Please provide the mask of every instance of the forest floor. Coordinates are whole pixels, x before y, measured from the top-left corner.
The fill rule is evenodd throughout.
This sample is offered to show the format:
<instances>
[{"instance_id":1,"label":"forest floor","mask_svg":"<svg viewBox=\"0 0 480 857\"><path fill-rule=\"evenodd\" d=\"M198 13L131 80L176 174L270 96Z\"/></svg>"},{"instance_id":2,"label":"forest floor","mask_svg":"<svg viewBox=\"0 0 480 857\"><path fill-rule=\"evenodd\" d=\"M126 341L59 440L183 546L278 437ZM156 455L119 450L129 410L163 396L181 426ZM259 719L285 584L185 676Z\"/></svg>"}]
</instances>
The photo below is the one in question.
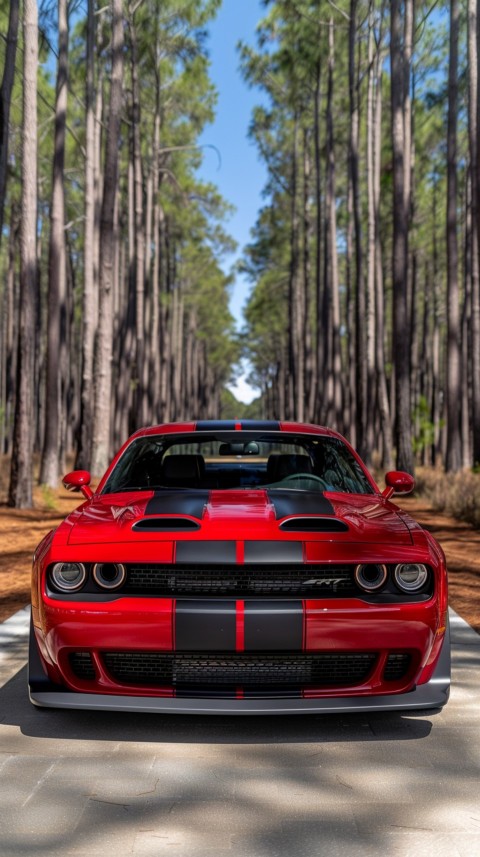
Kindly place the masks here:
<instances>
[{"instance_id":1,"label":"forest floor","mask_svg":"<svg viewBox=\"0 0 480 857\"><path fill-rule=\"evenodd\" d=\"M6 506L6 478L5 467L1 467L0 478L0 622L29 603L30 572L32 553L41 539L81 502L81 497L69 494L62 486L56 493L37 487L34 492L35 509L29 510L15 510ZM449 573L450 604L458 614L480 633L480 530L446 515L434 512L426 499L414 496L396 500L399 506L407 511L423 526L429 530L441 544L446 554Z\"/></svg>"}]
</instances>

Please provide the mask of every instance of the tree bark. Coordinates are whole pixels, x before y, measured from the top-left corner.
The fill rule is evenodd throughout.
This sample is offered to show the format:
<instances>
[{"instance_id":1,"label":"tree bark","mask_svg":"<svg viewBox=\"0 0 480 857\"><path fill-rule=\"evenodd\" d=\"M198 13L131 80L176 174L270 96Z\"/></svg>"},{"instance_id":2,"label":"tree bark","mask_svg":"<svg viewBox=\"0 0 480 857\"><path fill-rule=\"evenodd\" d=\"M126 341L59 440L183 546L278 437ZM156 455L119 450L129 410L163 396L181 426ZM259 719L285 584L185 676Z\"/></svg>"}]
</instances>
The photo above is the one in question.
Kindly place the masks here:
<instances>
[{"instance_id":1,"label":"tree bark","mask_svg":"<svg viewBox=\"0 0 480 857\"><path fill-rule=\"evenodd\" d=\"M314 154L315 176L315 206L316 214L315 271L316 333L312 387L310 391L310 398L309 411L312 415L312 419L318 422L322 417L322 403L324 394L323 339L322 311L323 297L322 264L322 193L320 116L321 108L321 63L317 60L315 78L314 107ZM279 374L284 375L283 371Z\"/></svg>"},{"instance_id":2,"label":"tree bark","mask_svg":"<svg viewBox=\"0 0 480 857\"><path fill-rule=\"evenodd\" d=\"M376 351L375 344L375 298L376 256L377 247L376 240L376 226L374 144L374 108L376 77L376 69L374 53L374 0L370 0L368 18L368 73L366 126L367 146L367 251L366 328L367 395L370 402L375 402L376 382L375 363ZM366 437L365 449L367 462L370 463L371 456L374 446L374 408L369 408L367 414Z\"/></svg>"},{"instance_id":3,"label":"tree bark","mask_svg":"<svg viewBox=\"0 0 480 857\"><path fill-rule=\"evenodd\" d=\"M301 316L302 308L299 304L299 224L298 201L298 149L299 125L297 113L294 118L293 141L291 161L290 197L291 201L290 222L290 263L288 287L288 338L289 360L289 385L288 418L302 420L304 395L303 384L303 373L299 337L299 332L301 328Z\"/></svg>"},{"instance_id":4,"label":"tree bark","mask_svg":"<svg viewBox=\"0 0 480 857\"><path fill-rule=\"evenodd\" d=\"M100 243L101 249L99 279L99 318L97 344L95 355L95 402L93 436L92 470L95 475L100 475L107 467L110 455L112 351L113 322L112 315L113 281L115 257L115 241L114 216L118 179L118 149L120 134L123 80L123 46L124 42L121 0L111 0L112 24L112 65L104 174L104 184L100 224Z\"/></svg>"},{"instance_id":5,"label":"tree bark","mask_svg":"<svg viewBox=\"0 0 480 857\"><path fill-rule=\"evenodd\" d=\"M468 109L469 147L472 181L471 215L472 219L471 265L472 271L470 337L471 344L472 384L472 454L474 466L480 464L480 269L480 152L478 138L478 132L480 125L480 93L478 85L478 79L480 56L479 46L480 36L480 22L478 10L478 0L468 0L468 68L469 96Z\"/></svg>"},{"instance_id":6,"label":"tree bark","mask_svg":"<svg viewBox=\"0 0 480 857\"><path fill-rule=\"evenodd\" d=\"M96 325L97 281L95 263L95 211L96 205L95 182L95 31L94 0L88 0L87 13L86 95L86 144L85 167L85 220L84 243L84 279L82 301L82 367L80 424L75 468L89 470L91 453L93 406L93 367L94 345Z\"/></svg>"},{"instance_id":7,"label":"tree bark","mask_svg":"<svg viewBox=\"0 0 480 857\"><path fill-rule=\"evenodd\" d=\"M328 344L326 364L328 381L327 400L330 412L328 422L338 430L342 430L343 408L343 393L340 336L340 310L337 242L336 193L336 170L333 116L333 93L335 62L334 27L333 19L329 21L329 50L327 104L327 177L326 204L327 236L325 251L327 262L324 290L328 304L327 314L327 328L322 332Z\"/></svg>"},{"instance_id":8,"label":"tree bark","mask_svg":"<svg viewBox=\"0 0 480 857\"><path fill-rule=\"evenodd\" d=\"M58 58L56 92L53 169L52 178L52 198L50 216L48 307L45 432L40 477L40 482L52 488L57 488L59 473L59 452L61 445L61 425L66 379L64 375L66 371L64 350L66 337L66 255L64 177L66 120L68 89L68 25L66 0L58 0Z\"/></svg>"},{"instance_id":9,"label":"tree bark","mask_svg":"<svg viewBox=\"0 0 480 857\"><path fill-rule=\"evenodd\" d=\"M4 209L7 179L9 124L10 115L11 97L14 79L18 37L19 15L19 0L10 0L9 11L9 19L6 43L4 66L2 81L0 88L0 243L2 238L4 217Z\"/></svg>"},{"instance_id":10,"label":"tree bark","mask_svg":"<svg viewBox=\"0 0 480 857\"><path fill-rule=\"evenodd\" d=\"M450 0L450 49L448 93L447 164L447 215L446 232L447 254L447 356L446 391L447 399L447 434L446 467L447 471L458 471L462 465L461 442L461 373L459 303L457 218L457 120L458 98L458 43L459 15L458 0Z\"/></svg>"},{"instance_id":11,"label":"tree bark","mask_svg":"<svg viewBox=\"0 0 480 857\"><path fill-rule=\"evenodd\" d=\"M391 70L391 90L393 170L393 259L392 263L393 285L393 349L395 377L396 426L395 430L397 465L398 469L413 473L414 467L412 444L410 402L409 346L407 298L408 248L408 220L405 199L404 97L403 92L405 83L401 28L400 0L391 0L391 35L390 48Z\"/></svg>"},{"instance_id":12,"label":"tree bark","mask_svg":"<svg viewBox=\"0 0 480 857\"><path fill-rule=\"evenodd\" d=\"M349 45L349 92L350 116L349 167L353 211L355 264L354 268L355 304L355 375L356 397L356 443L362 457L367 457L367 368L365 326L364 325L366 309L363 270L363 255L360 202L359 163L359 129L360 125L359 106L359 90L360 86L355 48L357 41L357 22L358 0L350 0Z\"/></svg>"},{"instance_id":13,"label":"tree bark","mask_svg":"<svg viewBox=\"0 0 480 857\"><path fill-rule=\"evenodd\" d=\"M20 220L18 205L12 204L10 214L8 245L8 259L2 303L1 348L2 355L1 368L1 387L0 402L3 408L1 415L0 438L0 454L8 454L11 449L11 428L14 402L16 369L16 360L18 348L18 291L15 287L16 277L16 258L18 249Z\"/></svg>"},{"instance_id":14,"label":"tree bark","mask_svg":"<svg viewBox=\"0 0 480 857\"><path fill-rule=\"evenodd\" d=\"M34 389L35 314L37 290L37 267L36 244L37 216L37 78L38 56L38 20L36 0L24 0L23 9L24 60L23 65L23 133L22 158L21 243L20 304L20 322L17 373L17 389L9 493L9 505L19 508L32 507L33 443L34 419L33 409Z\"/></svg>"},{"instance_id":15,"label":"tree bark","mask_svg":"<svg viewBox=\"0 0 480 857\"><path fill-rule=\"evenodd\" d=\"M392 469L393 463L393 444L391 415L385 363L385 307L383 265L383 252L381 228L381 214L380 210L381 190L382 121L382 77L383 55L382 41L383 35L381 27L375 60L375 85L373 147L373 195L375 230L375 354L378 404L382 439L382 464L385 469ZM379 14L383 20L384 3Z\"/></svg>"},{"instance_id":16,"label":"tree bark","mask_svg":"<svg viewBox=\"0 0 480 857\"><path fill-rule=\"evenodd\" d=\"M146 394L144 373L145 343L144 333L145 329L145 243L144 220L143 187L143 171L140 134L141 115L140 110L140 93L138 73L138 52L136 28L131 14L129 21L131 48L132 110L132 129L134 180L135 220L135 288L136 300L135 304L136 358L135 364L136 368L134 406L135 429L146 423Z\"/></svg>"}]
</instances>

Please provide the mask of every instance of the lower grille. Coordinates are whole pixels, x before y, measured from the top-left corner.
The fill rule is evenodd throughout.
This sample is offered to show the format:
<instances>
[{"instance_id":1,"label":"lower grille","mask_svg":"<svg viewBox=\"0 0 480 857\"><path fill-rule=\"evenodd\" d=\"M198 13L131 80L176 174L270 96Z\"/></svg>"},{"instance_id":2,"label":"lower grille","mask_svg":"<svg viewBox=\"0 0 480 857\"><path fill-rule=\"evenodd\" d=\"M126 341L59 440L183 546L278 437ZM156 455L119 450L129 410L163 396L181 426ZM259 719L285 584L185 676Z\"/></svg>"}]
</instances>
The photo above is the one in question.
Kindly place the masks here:
<instances>
[{"instance_id":1,"label":"lower grille","mask_svg":"<svg viewBox=\"0 0 480 857\"><path fill-rule=\"evenodd\" d=\"M70 666L76 677L85 680L94 680L96 676L94 665L90 653L86 652L76 652L69 655Z\"/></svg>"},{"instance_id":2,"label":"lower grille","mask_svg":"<svg viewBox=\"0 0 480 857\"><path fill-rule=\"evenodd\" d=\"M346 595L359 593L354 581L354 565L284 564L252 564L242 565L163 565L127 564L127 582L122 589L123 593L162 595L169 597L181 596L210 595L246 597L263 595L309 597L317 598L340 593Z\"/></svg>"},{"instance_id":3,"label":"lower grille","mask_svg":"<svg viewBox=\"0 0 480 857\"><path fill-rule=\"evenodd\" d=\"M391 654L388 656L386 665L384 671L384 680L389 681L394 681L402 679L407 673L410 667L411 659L411 655L408 653L400 653L396 654Z\"/></svg>"},{"instance_id":4,"label":"lower grille","mask_svg":"<svg viewBox=\"0 0 480 857\"><path fill-rule=\"evenodd\" d=\"M296 655L277 653L234 653L218 654L135 652L109 652L103 654L104 665L118 683L171 687L175 689L208 690L224 690L239 688L251 690L282 688L287 689L297 688L301 689L334 685L349 686L363 683L374 666L377 656L373 653L321 653Z\"/></svg>"}]
</instances>

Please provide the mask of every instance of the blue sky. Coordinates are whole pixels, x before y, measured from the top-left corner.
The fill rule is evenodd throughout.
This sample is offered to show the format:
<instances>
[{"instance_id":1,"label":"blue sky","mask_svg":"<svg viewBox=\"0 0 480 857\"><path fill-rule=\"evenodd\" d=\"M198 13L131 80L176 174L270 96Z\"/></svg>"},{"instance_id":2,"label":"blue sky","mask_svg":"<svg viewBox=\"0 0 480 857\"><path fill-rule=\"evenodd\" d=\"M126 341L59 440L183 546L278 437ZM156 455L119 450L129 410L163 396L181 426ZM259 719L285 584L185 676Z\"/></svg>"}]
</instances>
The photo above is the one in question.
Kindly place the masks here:
<instances>
[{"instance_id":1,"label":"blue sky","mask_svg":"<svg viewBox=\"0 0 480 857\"><path fill-rule=\"evenodd\" d=\"M222 6L215 20L210 24L208 46L211 63L210 75L219 94L215 121L204 130L199 144L216 146L221 156L221 165L216 154L212 149L205 149L203 164L199 172L203 179L213 182L219 189L224 198L235 206L236 211L225 226L227 231L238 243L237 253L224 261L228 271L250 239L250 230L253 226L262 203L261 192L266 180L265 168L258 158L256 148L247 136L253 107L262 101L262 92L248 88L239 71L239 58L236 46L240 39L254 45L256 24L266 13L259 0L223 0ZM241 309L249 290L249 285L244 278L237 274L231 301L231 310L237 321L241 326ZM237 397L246 400L253 398L251 392L242 382L234 392Z\"/></svg>"}]
</instances>

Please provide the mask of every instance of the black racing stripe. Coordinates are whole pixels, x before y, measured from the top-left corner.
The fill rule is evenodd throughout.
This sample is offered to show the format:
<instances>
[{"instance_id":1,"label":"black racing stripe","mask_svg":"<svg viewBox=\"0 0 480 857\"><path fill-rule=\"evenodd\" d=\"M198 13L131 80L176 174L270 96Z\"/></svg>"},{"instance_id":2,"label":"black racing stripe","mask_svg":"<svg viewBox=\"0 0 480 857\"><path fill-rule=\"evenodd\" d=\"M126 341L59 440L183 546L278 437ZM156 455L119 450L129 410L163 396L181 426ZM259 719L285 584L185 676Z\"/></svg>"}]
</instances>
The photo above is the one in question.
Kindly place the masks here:
<instances>
[{"instance_id":1,"label":"black racing stripe","mask_svg":"<svg viewBox=\"0 0 480 857\"><path fill-rule=\"evenodd\" d=\"M176 563L189 563L202 564L209 563L213 564L236 563L236 541L178 541L176 545Z\"/></svg>"},{"instance_id":2,"label":"black racing stripe","mask_svg":"<svg viewBox=\"0 0 480 857\"><path fill-rule=\"evenodd\" d=\"M290 651L301 651L303 647L303 605L301 600L289 601L270 601L266 600L250 601L246 600L244 604L244 645L245 651L255 651L259 652L277 650Z\"/></svg>"},{"instance_id":3,"label":"black racing stripe","mask_svg":"<svg viewBox=\"0 0 480 857\"><path fill-rule=\"evenodd\" d=\"M257 563L257 562L277 564L294 563L303 563L303 550L301 541L275 541L246 541L244 545L244 563Z\"/></svg>"},{"instance_id":4,"label":"black racing stripe","mask_svg":"<svg viewBox=\"0 0 480 857\"><path fill-rule=\"evenodd\" d=\"M160 514L166 514L171 515L178 514L182 514L201 519L210 494L210 490L167 490L155 493L151 500L147 504L145 512L147 515Z\"/></svg>"},{"instance_id":5,"label":"black racing stripe","mask_svg":"<svg viewBox=\"0 0 480 857\"><path fill-rule=\"evenodd\" d=\"M236 424L237 424L235 420L220 420L216 421L212 420L202 420L196 422L195 429L197 431L215 432L216 431L235 431Z\"/></svg>"},{"instance_id":6,"label":"black racing stripe","mask_svg":"<svg viewBox=\"0 0 480 857\"><path fill-rule=\"evenodd\" d=\"M319 514L334 515L335 511L330 501L326 499L322 493L302 491L275 489L267 489L269 499L274 507L277 519L288 516L298 514Z\"/></svg>"},{"instance_id":7,"label":"black racing stripe","mask_svg":"<svg viewBox=\"0 0 480 857\"><path fill-rule=\"evenodd\" d=\"M192 652L201 651L234 652L236 648L236 600L227 600L189 599L176 601L175 624L175 645L176 651L188 651Z\"/></svg>"},{"instance_id":8,"label":"black racing stripe","mask_svg":"<svg viewBox=\"0 0 480 857\"><path fill-rule=\"evenodd\" d=\"M278 421L258 420L250 420L241 420L241 426L242 430L255 431L280 431L280 424Z\"/></svg>"}]
</instances>

